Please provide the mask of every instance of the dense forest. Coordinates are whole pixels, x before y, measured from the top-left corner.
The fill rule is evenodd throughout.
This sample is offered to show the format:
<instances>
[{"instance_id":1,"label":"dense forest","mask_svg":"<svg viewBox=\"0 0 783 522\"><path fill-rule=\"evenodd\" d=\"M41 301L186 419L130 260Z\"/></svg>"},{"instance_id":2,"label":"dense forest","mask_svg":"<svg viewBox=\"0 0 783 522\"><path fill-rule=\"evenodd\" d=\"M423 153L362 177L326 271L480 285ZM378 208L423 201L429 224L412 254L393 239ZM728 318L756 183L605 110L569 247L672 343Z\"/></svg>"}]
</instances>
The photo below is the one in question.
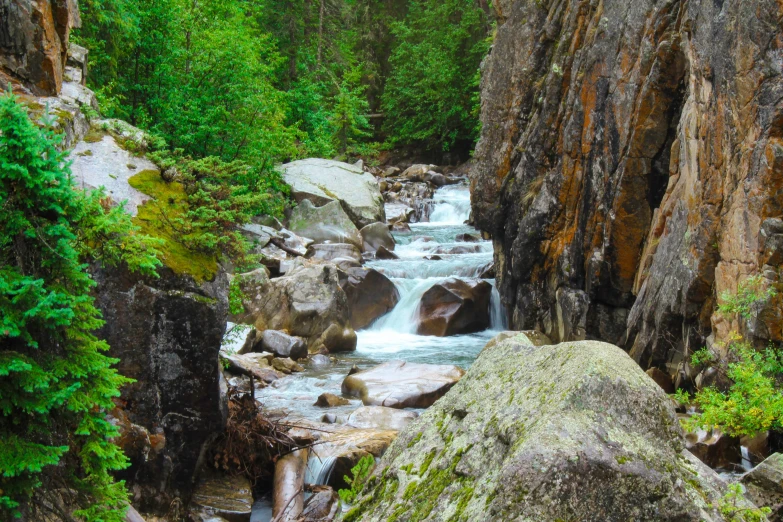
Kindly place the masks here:
<instances>
[{"instance_id":1,"label":"dense forest","mask_svg":"<svg viewBox=\"0 0 783 522\"><path fill-rule=\"evenodd\" d=\"M311 156L373 157L383 148L409 146L437 155L452 150L466 156L478 137L478 67L488 48L493 24L487 5L468 0L433 1L429 0L297 0L286 2L223 0L180 1L88 0L81 3L83 26L73 37L90 50L90 86L96 90L105 116L121 118L163 137L171 147L194 156L216 156L227 161L239 159L264 167L285 160Z\"/></svg>"}]
</instances>

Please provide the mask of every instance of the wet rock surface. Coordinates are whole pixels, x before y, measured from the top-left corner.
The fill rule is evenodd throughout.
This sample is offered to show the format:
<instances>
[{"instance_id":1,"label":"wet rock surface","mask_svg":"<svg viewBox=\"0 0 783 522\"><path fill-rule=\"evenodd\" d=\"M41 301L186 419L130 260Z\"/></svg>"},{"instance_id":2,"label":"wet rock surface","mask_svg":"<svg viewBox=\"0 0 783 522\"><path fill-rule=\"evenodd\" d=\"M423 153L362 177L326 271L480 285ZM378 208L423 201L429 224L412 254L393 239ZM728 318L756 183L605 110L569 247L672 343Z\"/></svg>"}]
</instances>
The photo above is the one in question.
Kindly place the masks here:
<instances>
[{"instance_id":1,"label":"wet rock surface","mask_svg":"<svg viewBox=\"0 0 783 522\"><path fill-rule=\"evenodd\" d=\"M368 268L350 268L339 273L339 283L346 295L349 308L351 312L351 323L354 329L365 328L378 318L392 310L400 300L399 292L393 283L385 276L376 270Z\"/></svg>"},{"instance_id":2,"label":"wet rock surface","mask_svg":"<svg viewBox=\"0 0 783 522\"><path fill-rule=\"evenodd\" d=\"M405 513L420 520L443 521L456 517L474 521L517 520L596 520L681 521L722 520L711 505L721 496L720 478L684 451L684 441L671 401L625 352L612 345L590 341L535 347L521 334L484 349L463 379L401 434L385 454L352 514L359 521L383 521L394 513Z\"/></svg>"},{"instance_id":3,"label":"wet rock surface","mask_svg":"<svg viewBox=\"0 0 783 522\"><path fill-rule=\"evenodd\" d=\"M453 278L432 286L422 297L418 313L418 333L424 335L446 336L450 335L480 331L486 329L489 325L490 320L489 311L492 288L490 284L482 280L466 280Z\"/></svg>"},{"instance_id":4,"label":"wet rock surface","mask_svg":"<svg viewBox=\"0 0 783 522\"><path fill-rule=\"evenodd\" d=\"M455 366L408 363L403 361L390 361L374 368L349 375L342 383L343 395L360 398L365 405L382 406L397 408L425 408L430 406L447 392L464 374L463 370Z\"/></svg>"},{"instance_id":5,"label":"wet rock surface","mask_svg":"<svg viewBox=\"0 0 783 522\"><path fill-rule=\"evenodd\" d=\"M203 516L218 516L229 522L249 522L253 503L252 486L248 479L240 475L214 475L210 474L200 479L194 491L191 503L191 509L197 511Z\"/></svg>"}]
</instances>

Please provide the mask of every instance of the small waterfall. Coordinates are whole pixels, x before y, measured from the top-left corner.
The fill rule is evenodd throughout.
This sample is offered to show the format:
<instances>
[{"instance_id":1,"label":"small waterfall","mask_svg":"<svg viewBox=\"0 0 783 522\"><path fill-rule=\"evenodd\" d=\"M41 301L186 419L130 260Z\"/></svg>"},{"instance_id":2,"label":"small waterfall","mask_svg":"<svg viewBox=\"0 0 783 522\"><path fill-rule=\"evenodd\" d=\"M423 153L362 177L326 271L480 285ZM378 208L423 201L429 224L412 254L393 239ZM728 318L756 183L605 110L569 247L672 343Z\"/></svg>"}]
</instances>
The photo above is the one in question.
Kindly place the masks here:
<instances>
[{"instance_id":1,"label":"small waterfall","mask_svg":"<svg viewBox=\"0 0 783 522\"><path fill-rule=\"evenodd\" d=\"M434 207L430 215L430 224L437 224L441 225L454 224L461 224L468 220L470 216L470 193L467 187L459 185L444 187L436 191L433 201Z\"/></svg>"},{"instance_id":2,"label":"small waterfall","mask_svg":"<svg viewBox=\"0 0 783 522\"><path fill-rule=\"evenodd\" d=\"M490 307L490 329L500 331L507 329L507 317L503 306L501 300L499 292L493 283Z\"/></svg>"},{"instance_id":3,"label":"small waterfall","mask_svg":"<svg viewBox=\"0 0 783 522\"><path fill-rule=\"evenodd\" d=\"M336 457L332 456L328 456L321 458L313 454L308 460L305 475L304 483L314 485L327 485L333 471L336 460Z\"/></svg>"},{"instance_id":4,"label":"small waterfall","mask_svg":"<svg viewBox=\"0 0 783 522\"><path fill-rule=\"evenodd\" d=\"M742 459L741 461L741 465L745 472L753 470L753 465L749 455L749 451L747 446L741 446L741 455Z\"/></svg>"},{"instance_id":5,"label":"small waterfall","mask_svg":"<svg viewBox=\"0 0 783 522\"><path fill-rule=\"evenodd\" d=\"M400 294L400 299L394 309L374 323L370 329L375 331L392 330L399 333L415 333L417 324L415 319L420 300L426 291L443 279L441 278L430 278L426 279L395 279L394 282Z\"/></svg>"}]
</instances>

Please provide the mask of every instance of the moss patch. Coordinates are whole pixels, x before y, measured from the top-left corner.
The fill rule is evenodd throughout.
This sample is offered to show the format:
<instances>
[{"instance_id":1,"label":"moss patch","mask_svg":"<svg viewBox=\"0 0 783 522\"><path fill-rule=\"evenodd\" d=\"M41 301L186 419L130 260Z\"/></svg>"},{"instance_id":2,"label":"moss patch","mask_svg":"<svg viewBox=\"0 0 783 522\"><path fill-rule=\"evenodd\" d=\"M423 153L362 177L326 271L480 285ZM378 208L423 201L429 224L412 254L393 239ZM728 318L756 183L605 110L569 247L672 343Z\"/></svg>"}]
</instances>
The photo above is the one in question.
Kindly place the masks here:
<instances>
[{"instance_id":1,"label":"moss patch","mask_svg":"<svg viewBox=\"0 0 783 522\"><path fill-rule=\"evenodd\" d=\"M88 143L96 143L101 141L107 134L105 131L92 127L85 136L83 140Z\"/></svg>"},{"instance_id":2,"label":"moss patch","mask_svg":"<svg viewBox=\"0 0 783 522\"><path fill-rule=\"evenodd\" d=\"M128 179L130 185L141 192L155 198L138 207L138 215L132 220L141 228L143 233L162 239L164 243L160 248L163 255L162 262L176 273L190 275L199 282L212 279L217 272L218 266L216 257L189 249L177 239L181 234L174 228L172 221L186 212L186 195L181 183L164 181L157 170L144 170Z\"/></svg>"}]
</instances>

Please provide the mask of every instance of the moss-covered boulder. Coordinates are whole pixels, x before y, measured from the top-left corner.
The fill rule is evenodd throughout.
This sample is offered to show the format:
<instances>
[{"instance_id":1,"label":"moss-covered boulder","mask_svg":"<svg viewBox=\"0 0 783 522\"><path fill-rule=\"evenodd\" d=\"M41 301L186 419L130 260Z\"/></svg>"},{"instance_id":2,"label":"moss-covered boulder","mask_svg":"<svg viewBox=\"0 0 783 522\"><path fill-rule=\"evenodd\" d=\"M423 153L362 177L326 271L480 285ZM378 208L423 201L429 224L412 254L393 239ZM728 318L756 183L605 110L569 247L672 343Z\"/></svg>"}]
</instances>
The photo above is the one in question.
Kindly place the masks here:
<instances>
[{"instance_id":1,"label":"moss-covered boulder","mask_svg":"<svg viewBox=\"0 0 783 522\"><path fill-rule=\"evenodd\" d=\"M346 521L554 521L559 520L610 521L682 521L723 520L709 505L719 500L718 477L684 450L683 436L670 400L624 351L610 344L588 341L536 347L522 334L485 348L465 376L440 400L403 431L384 456Z\"/></svg>"}]
</instances>

